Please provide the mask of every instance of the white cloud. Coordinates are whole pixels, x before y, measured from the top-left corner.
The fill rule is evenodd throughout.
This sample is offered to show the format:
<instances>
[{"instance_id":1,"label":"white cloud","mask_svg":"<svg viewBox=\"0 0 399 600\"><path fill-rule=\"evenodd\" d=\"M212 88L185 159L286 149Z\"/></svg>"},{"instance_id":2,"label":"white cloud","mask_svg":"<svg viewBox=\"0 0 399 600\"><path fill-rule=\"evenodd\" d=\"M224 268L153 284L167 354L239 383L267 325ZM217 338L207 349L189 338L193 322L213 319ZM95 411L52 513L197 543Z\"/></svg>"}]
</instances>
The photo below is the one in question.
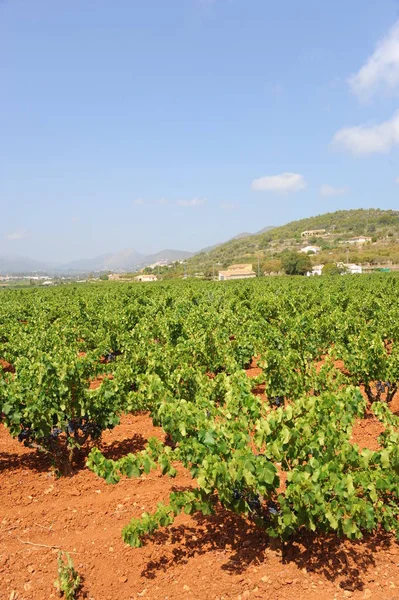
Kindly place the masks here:
<instances>
[{"instance_id":1,"label":"white cloud","mask_svg":"<svg viewBox=\"0 0 399 600\"><path fill-rule=\"evenodd\" d=\"M398 183L399 185L399 177L397 179L396 177L396 181L395 179L396 183Z\"/></svg>"},{"instance_id":2,"label":"white cloud","mask_svg":"<svg viewBox=\"0 0 399 600\"><path fill-rule=\"evenodd\" d=\"M238 208L238 203L232 202L222 202L220 205L220 207L224 210L234 210Z\"/></svg>"},{"instance_id":3,"label":"white cloud","mask_svg":"<svg viewBox=\"0 0 399 600\"><path fill-rule=\"evenodd\" d=\"M80 221L79 217L72 217L72 220L71 218L72 223L76 224L77 223Z\"/></svg>"},{"instance_id":4,"label":"white cloud","mask_svg":"<svg viewBox=\"0 0 399 600\"><path fill-rule=\"evenodd\" d=\"M191 200L183 200L177 201L178 206L191 207L196 207L201 206L205 204L204 200L197 198L195 198Z\"/></svg>"},{"instance_id":5,"label":"white cloud","mask_svg":"<svg viewBox=\"0 0 399 600\"><path fill-rule=\"evenodd\" d=\"M133 200L133 205L143 205L144 203L144 199L142 198L136 198L138 199Z\"/></svg>"},{"instance_id":6,"label":"white cloud","mask_svg":"<svg viewBox=\"0 0 399 600\"><path fill-rule=\"evenodd\" d=\"M381 88L385 88L391 90L395 89L399 84L399 19L386 36L378 43L374 52L357 74L353 75L349 80L349 85L361 100L367 100Z\"/></svg>"},{"instance_id":7,"label":"white cloud","mask_svg":"<svg viewBox=\"0 0 399 600\"><path fill-rule=\"evenodd\" d=\"M376 153L386 153L390 151L392 147L399 143L399 111L397 111L390 120L374 125L367 126L365 125L343 128L336 133L333 139L333 146L342 148L350 152L355 155L366 155Z\"/></svg>"},{"instance_id":8,"label":"white cloud","mask_svg":"<svg viewBox=\"0 0 399 600\"><path fill-rule=\"evenodd\" d=\"M349 187L336 187L326 184L325 184L320 187L320 193L321 195L326 197L333 196L337 196L344 195L349 191Z\"/></svg>"},{"instance_id":9,"label":"white cloud","mask_svg":"<svg viewBox=\"0 0 399 600\"><path fill-rule=\"evenodd\" d=\"M22 228L12 232L6 234L5 238L10 241L15 241L23 239L27 237L27 230Z\"/></svg>"},{"instance_id":10,"label":"white cloud","mask_svg":"<svg viewBox=\"0 0 399 600\"><path fill-rule=\"evenodd\" d=\"M162 198L154 202L154 204L160 206L164 206L168 205L168 200L166 198Z\"/></svg>"},{"instance_id":11,"label":"white cloud","mask_svg":"<svg viewBox=\"0 0 399 600\"><path fill-rule=\"evenodd\" d=\"M303 176L295 173L286 172L278 175L266 176L253 180L252 185L252 190L257 191L288 192L297 192L305 189L307 185Z\"/></svg>"}]
</instances>

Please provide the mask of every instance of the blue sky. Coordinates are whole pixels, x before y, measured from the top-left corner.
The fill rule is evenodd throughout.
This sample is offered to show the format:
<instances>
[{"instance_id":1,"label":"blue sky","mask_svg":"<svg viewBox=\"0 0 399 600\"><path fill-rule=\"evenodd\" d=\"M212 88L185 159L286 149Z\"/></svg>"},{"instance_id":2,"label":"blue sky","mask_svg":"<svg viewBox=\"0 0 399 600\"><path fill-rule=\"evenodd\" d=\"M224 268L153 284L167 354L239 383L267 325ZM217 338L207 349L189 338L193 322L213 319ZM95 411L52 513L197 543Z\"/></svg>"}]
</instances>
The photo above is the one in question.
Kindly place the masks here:
<instances>
[{"instance_id":1,"label":"blue sky","mask_svg":"<svg viewBox=\"0 0 399 600\"><path fill-rule=\"evenodd\" d=\"M0 254L16 254L38 259L65 261L133 247L146 254L166 248L196 250L238 234L337 209L362 207L399 208L399 112L399 3L394 0L300 0L116 0L4 0L0 2Z\"/></svg>"}]
</instances>

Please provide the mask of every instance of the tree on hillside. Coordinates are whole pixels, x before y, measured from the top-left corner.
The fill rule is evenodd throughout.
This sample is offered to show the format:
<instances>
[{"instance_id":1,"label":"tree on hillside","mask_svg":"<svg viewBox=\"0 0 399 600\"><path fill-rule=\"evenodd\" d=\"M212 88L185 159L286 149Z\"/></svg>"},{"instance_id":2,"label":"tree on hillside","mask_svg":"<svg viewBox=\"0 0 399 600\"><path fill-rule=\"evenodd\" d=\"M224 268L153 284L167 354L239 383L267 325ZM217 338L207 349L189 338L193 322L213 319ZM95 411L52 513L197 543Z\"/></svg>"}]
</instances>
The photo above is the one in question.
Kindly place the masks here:
<instances>
[{"instance_id":1,"label":"tree on hillside","mask_svg":"<svg viewBox=\"0 0 399 600\"><path fill-rule=\"evenodd\" d=\"M263 263L261 267L262 271L263 272L268 274L272 272L277 273L282 270L281 269L281 261L277 259L273 259L267 261Z\"/></svg>"},{"instance_id":2,"label":"tree on hillside","mask_svg":"<svg viewBox=\"0 0 399 600\"><path fill-rule=\"evenodd\" d=\"M323 268L322 271L322 275L332 276L336 275L340 275L345 271L344 267L339 267L336 263L326 263Z\"/></svg>"},{"instance_id":3,"label":"tree on hillside","mask_svg":"<svg viewBox=\"0 0 399 600\"><path fill-rule=\"evenodd\" d=\"M291 251L284 254L281 259L281 263L283 269L287 275L305 275L308 270L309 272L312 268L310 257L307 255L302 253L298 253L294 251Z\"/></svg>"}]
</instances>

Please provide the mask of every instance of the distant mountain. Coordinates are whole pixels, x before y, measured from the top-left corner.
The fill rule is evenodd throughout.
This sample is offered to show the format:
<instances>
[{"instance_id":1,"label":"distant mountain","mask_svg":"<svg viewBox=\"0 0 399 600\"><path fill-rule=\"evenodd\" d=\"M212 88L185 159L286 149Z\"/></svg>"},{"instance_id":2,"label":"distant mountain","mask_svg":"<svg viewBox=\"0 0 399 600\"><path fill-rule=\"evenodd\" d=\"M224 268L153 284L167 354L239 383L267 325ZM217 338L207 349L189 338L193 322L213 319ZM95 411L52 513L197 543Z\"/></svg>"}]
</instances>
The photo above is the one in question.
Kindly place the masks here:
<instances>
[{"instance_id":1,"label":"distant mountain","mask_svg":"<svg viewBox=\"0 0 399 600\"><path fill-rule=\"evenodd\" d=\"M148 266L148 264L152 264L156 262L164 261L173 262L179 260L184 260L189 258L193 256L193 253L187 251L183 251L167 249L151 255L145 256L145 262Z\"/></svg>"},{"instance_id":2,"label":"distant mountain","mask_svg":"<svg viewBox=\"0 0 399 600\"><path fill-rule=\"evenodd\" d=\"M50 268L54 268L58 265L45 262L33 260L28 258L18 256L10 255L4 255L0 257L0 274L15 273L22 273L39 272L44 271Z\"/></svg>"},{"instance_id":3,"label":"distant mountain","mask_svg":"<svg viewBox=\"0 0 399 600\"><path fill-rule=\"evenodd\" d=\"M271 230L277 228L273 226L267 226L258 231L254 234L252 235L259 235L263 233L265 233Z\"/></svg>"},{"instance_id":4,"label":"distant mountain","mask_svg":"<svg viewBox=\"0 0 399 600\"><path fill-rule=\"evenodd\" d=\"M243 232L236 235L231 238L225 242L221 242L211 246L206 247L195 253L195 255L203 253L208 253L225 244L238 240L261 234L270 230L274 229L274 226L267 226L255 233Z\"/></svg>"},{"instance_id":5,"label":"distant mountain","mask_svg":"<svg viewBox=\"0 0 399 600\"><path fill-rule=\"evenodd\" d=\"M133 249L125 249L117 253L101 255L90 259L82 259L69 262L64 264L59 267L60 270L68 272L93 272L119 270L127 270L145 262L145 256Z\"/></svg>"},{"instance_id":6,"label":"distant mountain","mask_svg":"<svg viewBox=\"0 0 399 600\"><path fill-rule=\"evenodd\" d=\"M195 253L168 249L149 255L142 254L133 249L125 249L119 252L105 254L94 258L77 260L62 264L39 261L17 256L0 256L0 274L27 274L37 272L49 274L83 274L92 272L115 271L135 271L146 266L162 261L172 262L186 259L193 270L201 270L213 265L228 264L248 261L256 262L261 256L264 261L274 258L286 249L300 248L303 243L300 232L307 230L325 229L328 239L323 240L324 247L328 247L330 254L343 248L340 244L356 235L367 235L373 237L373 251L375 259L381 262L386 259L386 250L389 246L389 257L399 262L399 211L375 209L356 209L338 211L295 221L279 227L267 226L255 233L242 232L231 238L226 242L207 247Z\"/></svg>"},{"instance_id":7,"label":"distant mountain","mask_svg":"<svg viewBox=\"0 0 399 600\"><path fill-rule=\"evenodd\" d=\"M253 235L252 233L248 232L244 232L240 233L231 238L230 239L229 241L233 240L240 239Z\"/></svg>"},{"instance_id":8,"label":"distant mountain","mask_svg":"<svg viewBox=\"0 0 399 600\"><path fill-rule=\"evenodd\" d=\"M49 274L81 274L106 271L135 271L146 266L162 261L172 262L185 259L193 270L201 270L216 265L247 261L255 263L260 258L266 261L279 255L288 248L299 249L303 244L301 232L307 230L326 229L327 239L322 240L324 247L328 249L330 261L333 252L342 250L344 241L356 235L367 235L373 238L373 255L376 260L382 262L386 260L388 247L390 259L399 261L399 211L375 209L355 209L338 211L295 221L279 227L267 226L255 233L242 232L231 238L226 242L207 247L195 253L168 249L149 255L142 254L133 249L125 249L119 252L106 254L94 258L77 260L62 264L39 261L17 256L0 256L0 274L27 274L37 272ZM370 258L369 254L364 252L364 256ZM361 257L354 257L360 261Z\"/></svg>"},{"instance_id":9,"label":"distant mountain","mask_svg":"<svg viewBox=\"0 0 399 600\"><path fill-rule=\"evenodd\" d=\"M107 271L133 271L151 264L161 261L173 262L177 260L184 260L194 255L191 252L168 249L149 255L144 255L133 249L125 249L117 253L101 255L93 258L76 260L61 264L52 263L32 260L24 257L12 256L0 256L0 274L4 275L9 274L26 274L38 272L45 272L49 274L76 274Z\"/></svg>"}]
</instances>

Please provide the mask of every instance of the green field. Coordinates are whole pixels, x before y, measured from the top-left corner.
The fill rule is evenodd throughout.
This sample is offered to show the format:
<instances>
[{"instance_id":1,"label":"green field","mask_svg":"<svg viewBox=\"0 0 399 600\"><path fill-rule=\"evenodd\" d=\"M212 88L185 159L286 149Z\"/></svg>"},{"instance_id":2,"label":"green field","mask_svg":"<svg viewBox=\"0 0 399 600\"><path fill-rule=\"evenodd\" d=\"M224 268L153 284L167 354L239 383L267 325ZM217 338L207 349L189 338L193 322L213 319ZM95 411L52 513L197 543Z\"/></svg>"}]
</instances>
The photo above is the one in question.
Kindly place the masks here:
<instances>
[{"instance_id":1,"label":"green field","mask_svg":"<svg viewBox=\"0 0 399 600\"><path fill-rule=\"evenodd\" d=\"M254 279L250 281L226 283L188 281L156 283L150 286L127 284L2 291L0 311L0 405L2 421L21 442L52 454L56 469L73 469L73 448L93 443L87 466L110 483L117 483L121 475L137 477L160 465L163 475L173 477L180 463L189 468L197 486L190 490L173 492L167 504L160 504L156 512L131 521L122 532L126 543L140 545L144 536L172 523L178 512L210 514L219 502L229 510L247 515L271 535L287 539L300 529L331 531L354 539L380 528L399 532L399 419L390 408L399 384L399 278L386 274L355 277ZM107 460L95 446L103 430L116 426L122 413L149 410L154 423L168 433L168 445L152 439L143 451L116 461ZM379 451L361 449L350 441L353 424L367 414L373 413L384 426ZM246 372L254 357L260 370L250 379Z\"/></svg>"}]
</instances>

